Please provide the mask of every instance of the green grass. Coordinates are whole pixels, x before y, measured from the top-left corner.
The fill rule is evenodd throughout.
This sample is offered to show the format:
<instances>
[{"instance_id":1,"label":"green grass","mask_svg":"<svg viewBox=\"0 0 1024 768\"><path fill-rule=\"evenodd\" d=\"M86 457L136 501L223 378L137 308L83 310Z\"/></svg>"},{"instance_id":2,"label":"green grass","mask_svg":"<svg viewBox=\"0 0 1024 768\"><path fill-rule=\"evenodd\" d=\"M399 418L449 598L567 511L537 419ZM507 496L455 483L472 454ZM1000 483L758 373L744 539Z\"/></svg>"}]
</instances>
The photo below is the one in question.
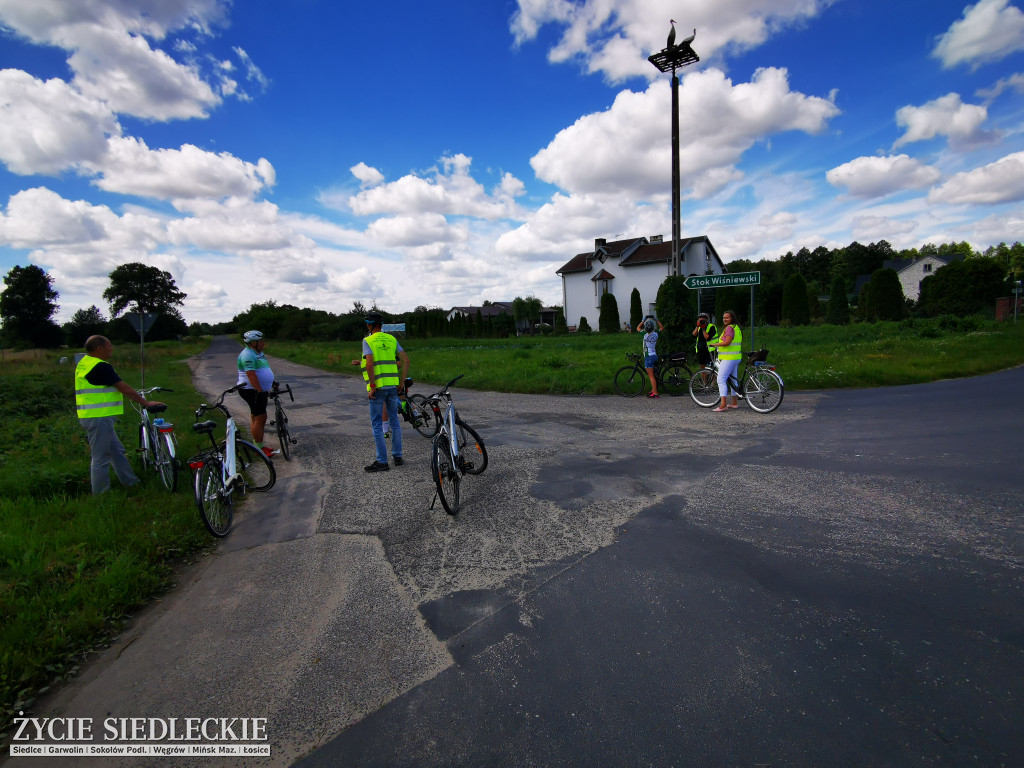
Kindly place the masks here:
<instances>
[{"instance_id":1,"label":"green grass","mask_svg":"<svg viewBox=\"0 0 1024 768\"><path fill-rule=\"evenodd\" d=\"M916 383L986 373L1024 363L1024 324L997 323L973 318L942 318L891 323L860 323L842 327L824 325L785 329L774 327L756 328L754 335L755 346L770 348L769 362L776 365L788 389L855 388ZM628 362L624 354L640 351L640 335L620 333L497 339L408 339L401 342L411 358L410 375L424 386L413 390L424 392L428 385L441 385L462 372L466 376L458 384L470 389L523 393L578 394L613 394L613 374ZM349 362L361 354L358 342L291 342L270 340L267 353L326 370L358 376L360 371ZM750 347L750 330L745 328L744 348Z\"/></svg>"},{"instance_id":2,"label":"green grass","mask_svg":"<svg viewBox=\"0 0 1024 768\"><path fill-rule=\"evenodd\" d=\"M152 471L143 475L135 456L137 422L130 407L119 420L119 433L143 482L133 489L123 489L112 476L112 491L96 498L90 494L88 447L73 408L73 353L55 352L38 359L6 362L0 371L0 403L4 405L0 433L4 451L0 456L0 730L44 688L75 669L84 653L118 631L127 615L167 587L175 562L210 545L211 541L200 520L191 493L187 466L179 475L179 491L171 495ZM176 390L154 396L170 405L164 417L176 422L180 457L185 459L201 445L188 429L198 398L183 358L201 349L203 342L147 344L146 381ZM138 348L118 347L112 361L121 376L131 385L139 385ZM62 365L56 361L64 353L70 361Z\"/></svg>"}]
</instances>

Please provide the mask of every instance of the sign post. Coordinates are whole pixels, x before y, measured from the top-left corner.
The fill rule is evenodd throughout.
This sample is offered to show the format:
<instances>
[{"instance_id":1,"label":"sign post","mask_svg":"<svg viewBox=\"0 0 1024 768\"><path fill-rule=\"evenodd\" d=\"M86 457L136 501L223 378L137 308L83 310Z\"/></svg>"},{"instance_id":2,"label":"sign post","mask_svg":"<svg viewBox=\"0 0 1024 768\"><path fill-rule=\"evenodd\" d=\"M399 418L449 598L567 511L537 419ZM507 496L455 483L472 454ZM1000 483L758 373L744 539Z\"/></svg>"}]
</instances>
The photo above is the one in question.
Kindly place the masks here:
<instances>
[{"instance_id":1,"label":"sign post","mask_svg":"<svg viewBox=\"0 0 1024 768\"><path fill-rule=\"evenodd\" d=\"M124 317L138 333L140 338L140 356L141 384L140 388L144 388L145 384L144 375L144 337L155 321L159 317L159 313L151 313L139 311L134 314L128 314Z\"/></svg>"},{"instance_id":2,"label":"sign post","mask_svg":"<svg viewBox=\"0 0 1024 768\"><path fill-rule=\"evenodd\" d=\"M684 285L689 289L713 288L749 286L751 303L750 312L750 328L751 350L754 350L754 286L760 285L760 271L712 275L692 275L684 279Z\"/></svg>"}]
</instances>

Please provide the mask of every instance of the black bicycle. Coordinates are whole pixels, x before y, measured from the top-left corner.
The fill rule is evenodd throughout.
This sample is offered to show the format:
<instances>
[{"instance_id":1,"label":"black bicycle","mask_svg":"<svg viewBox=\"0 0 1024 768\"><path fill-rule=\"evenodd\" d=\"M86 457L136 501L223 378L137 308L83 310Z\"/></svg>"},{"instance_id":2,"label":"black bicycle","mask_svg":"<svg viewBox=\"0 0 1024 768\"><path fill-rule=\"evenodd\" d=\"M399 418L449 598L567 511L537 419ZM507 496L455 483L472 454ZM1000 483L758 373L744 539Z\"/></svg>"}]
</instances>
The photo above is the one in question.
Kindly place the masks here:
<instances>
[{"instance_id":1,"label":"black bicycle","mask_svg":"<svg viewBox=\"0 0 1024 768\"><path fill-rule=\"evenodd\" d=\"M414 383L413 378L406 378L404 395L399 394L399 410L404 420L412 425L415 430L424 437L432 438L440 428L440 413L430 406L426 397L418 393L410 395L408 391Z\"/></svg>"},{"instance_id":2,"label":"black bicycle","mask_svg":"<svg viewBox=\"0 0 1024 768\"><path fill-rule=\"evenodd\" d=\"M268 392L268 397L274 401L274 419L269 422L273 426L278 436L281 448L281 454L286 460L290 460L290 447L298 442L291 436L288 424L288 418L281 402L281 394L287 394L293 403L294 399L290 385L280 388L279 383L275 381L272 387Z\"/></svg>"},{"instance_id":3,"label":"black bicycle","mask_svg":"<svg viewBox=\"0 0 1024 768\"><path fill-rule=\"evenodd\" d=\"M688 392L692 372L686 363L686 352L676 352L669 354L658 354L654 369L654 375L659 384L660 391L673 396L682 395ZM633 366L625 366L618 370L614 378L614 387L619 394L625 397L636 397L646 392L649 387L649 379L644 365L645 357L636 353L627 353L625 357L632 362Z\"/></svg>"}]
</instances>

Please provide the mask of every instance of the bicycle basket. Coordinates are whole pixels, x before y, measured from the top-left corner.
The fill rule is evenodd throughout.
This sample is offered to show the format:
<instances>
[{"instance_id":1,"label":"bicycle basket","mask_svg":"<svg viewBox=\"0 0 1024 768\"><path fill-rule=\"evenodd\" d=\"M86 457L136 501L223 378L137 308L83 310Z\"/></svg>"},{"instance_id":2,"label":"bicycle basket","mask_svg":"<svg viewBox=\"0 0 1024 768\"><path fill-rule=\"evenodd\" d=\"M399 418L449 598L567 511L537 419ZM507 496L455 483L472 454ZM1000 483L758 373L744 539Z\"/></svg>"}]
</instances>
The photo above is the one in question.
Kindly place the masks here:
<instances>
[{"instance_id":1,"label":"bicycle basket","mask_svg":"<svg viewBox=\"0 0 1024 768\"><path fill-rule=\"evenodd\" d=\"M769 350L763 348L755 352L750 353L748 357L748 362L752 363L757 362L761 362L765 361L768 355Z\"/></svg>"}]
</instances>

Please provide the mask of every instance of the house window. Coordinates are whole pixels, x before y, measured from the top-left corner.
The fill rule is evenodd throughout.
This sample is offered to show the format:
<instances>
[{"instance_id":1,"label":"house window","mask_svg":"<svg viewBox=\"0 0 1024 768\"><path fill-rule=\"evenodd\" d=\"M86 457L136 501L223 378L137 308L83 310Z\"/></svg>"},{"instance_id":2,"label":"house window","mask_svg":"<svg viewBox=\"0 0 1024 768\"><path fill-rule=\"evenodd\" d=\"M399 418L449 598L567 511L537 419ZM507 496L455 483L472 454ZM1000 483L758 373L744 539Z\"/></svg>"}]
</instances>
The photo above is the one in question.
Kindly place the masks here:
<instances>
[{"instance_id":1,"label":"house window","mask_svg":"<svg viewBox=\"0 0 1024 768\"><path fill-rule=\"evenodd\" d=\"M932 267L934 266L930 263L922 264L922 268L924 273L928 273L932 272Z\"/></svg>"},{"instance_id":2,"label":"house window","mask_svg":"<svg viewBox=\"0 0 1024 768\"><path fill-rule=\"evenodd\" d=\"M601 303L601 299L604 294L609 292L609 281L605 279L596 281L595 285L596 289L596 307L600 308Z\"/></svg>"}]
</instances>

